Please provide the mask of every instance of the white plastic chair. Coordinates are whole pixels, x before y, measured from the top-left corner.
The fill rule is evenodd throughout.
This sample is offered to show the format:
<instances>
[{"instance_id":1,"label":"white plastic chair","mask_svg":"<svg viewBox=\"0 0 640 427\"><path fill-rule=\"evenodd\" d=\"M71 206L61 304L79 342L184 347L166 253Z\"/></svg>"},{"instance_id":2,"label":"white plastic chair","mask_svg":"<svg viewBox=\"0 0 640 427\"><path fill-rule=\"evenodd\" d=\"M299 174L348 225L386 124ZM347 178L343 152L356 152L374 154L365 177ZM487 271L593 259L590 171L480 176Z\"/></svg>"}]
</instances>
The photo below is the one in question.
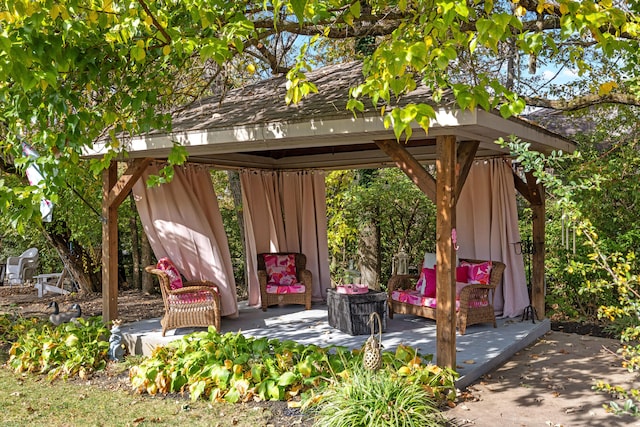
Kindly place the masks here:
<instances>
[{"instance_id":1,"label":"white plastic chair","mask_svg":"<svg viewBox=\"0 0 640 427\"><path fill-rule=\"evenodd\" d=\"M37 248L29 248L17 257L8 257L6 261L6 274L9 285L20 284L28 280L32 280L39 264L39 256Z\"/></svg>"}]
</instances>

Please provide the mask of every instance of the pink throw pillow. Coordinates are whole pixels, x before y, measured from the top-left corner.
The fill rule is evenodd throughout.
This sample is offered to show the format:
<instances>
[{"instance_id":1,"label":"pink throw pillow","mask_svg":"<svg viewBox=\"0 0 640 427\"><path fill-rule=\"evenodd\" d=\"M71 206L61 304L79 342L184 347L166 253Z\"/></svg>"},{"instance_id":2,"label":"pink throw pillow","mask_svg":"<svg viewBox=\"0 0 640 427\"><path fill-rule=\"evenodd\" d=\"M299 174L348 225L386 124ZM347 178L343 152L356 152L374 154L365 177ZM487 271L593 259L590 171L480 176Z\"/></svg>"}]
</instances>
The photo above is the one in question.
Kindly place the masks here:
<instances>
[{"instance_id":1,"label":"pink throw pillow","mask_svg":"<svg viewBox=\"0 0 640 427\"><path fill-rule=\"evenodd\" d=\"M422 295L430 297L434 297L436 292L436 274L435 269L431 268L423 268L417 283L416 284L416 290Z\"/></svg>"},{"instance_id":2,"label":"pink throw pillow","mask_svg":"<svg viewBox=\"0 0 640 427\"><path fill-rule=\"evenodd\" d=\"M270 254L265 254L264 258L268 279L268 284L281 285L290 285L297 283L295 261L295 254L280 255Z\"/></svg>"},{"instance_id":3,"label":"pink throw pillow","mask_svg":"<svg viewBox=\"0 0 640 427\"><path fill-rule=\"evenodd\" d=\"M468 283L468 279L469 269L468 265L463 265L456 267L456 282L467 283Z\"/></svg>"},{"instance_id":4,"label":"pink throw pillow","mask_svg":"<svg viewBox=\"0 0 640 427\"><path fill-rule=\"evenodd\" d=\"M436 281L436 270L432 268L427 268L425 273L426 285L425 289L424 296L432 298L436 297L436 290L437 286Z\"/></svg>"},{"instance_id":5,"label":"pink throw pillow","mask_svg":"<svg viewBox=\"0 0 640 427\"><path fill-rule=\"evenodd\" d=\"M179 289L183 287L183 284L181 276L178 270L171 260L166 257L162 257L158 262L156 268L165 272L169 278L171 290Z\"/></svg>"},{"instance_id":6,"label":"pink throw pillow","mask_svg":"<svg viewBox=\"0 0 640 427\"><path fill-rule=\"evenodd\" d=\"M492 261L486 261L486 262L475 264L467 262L462 262L460 266L467 265L469 269L468 274L468 283L473 284L488 284L490 279L490 275L492 267Z\"/></svg>"}]
</instances>

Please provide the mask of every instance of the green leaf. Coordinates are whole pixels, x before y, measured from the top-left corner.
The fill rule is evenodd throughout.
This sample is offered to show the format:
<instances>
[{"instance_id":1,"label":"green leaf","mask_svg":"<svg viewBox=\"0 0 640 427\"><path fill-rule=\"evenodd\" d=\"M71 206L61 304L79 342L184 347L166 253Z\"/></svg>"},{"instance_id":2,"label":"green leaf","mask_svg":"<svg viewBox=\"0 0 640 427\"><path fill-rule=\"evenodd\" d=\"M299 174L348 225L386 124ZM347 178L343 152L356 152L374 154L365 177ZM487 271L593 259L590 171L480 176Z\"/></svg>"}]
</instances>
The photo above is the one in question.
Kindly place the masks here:
<instances>
[{"instance_id":1,"label":"green leaf","mask_svg":"<svg viewBox=\"0 0 640 427\"><path fill-rule=\"evenodd\" d=\"M289 386L294 383L298 380L298 376L292 372L289 371L284 373L278 378L278 383L276 383L280 386Z\"/></svg>"},{"instance_id":2,"label":"green leaf","mask_svg":"<svg viewBox=\"0 0 640 427\"><path fill-rule=\"evenodd\" d=\"M290 4L296 17L298 21L301 25L304 20L305 9L307 4L307 0L291 0Z\"/></svg>"},{"instance_id":3,"label":"green leaf","mask_svg":"<svg viewBox=\"0 0 640 427\"><path fill-rule=\"evenodd\" d=\"M359 18L361 14L361 6L360 1L354 1L356 2L352 3L349 9L350 13L356 18Z\"/></svg>"}]
</instances>

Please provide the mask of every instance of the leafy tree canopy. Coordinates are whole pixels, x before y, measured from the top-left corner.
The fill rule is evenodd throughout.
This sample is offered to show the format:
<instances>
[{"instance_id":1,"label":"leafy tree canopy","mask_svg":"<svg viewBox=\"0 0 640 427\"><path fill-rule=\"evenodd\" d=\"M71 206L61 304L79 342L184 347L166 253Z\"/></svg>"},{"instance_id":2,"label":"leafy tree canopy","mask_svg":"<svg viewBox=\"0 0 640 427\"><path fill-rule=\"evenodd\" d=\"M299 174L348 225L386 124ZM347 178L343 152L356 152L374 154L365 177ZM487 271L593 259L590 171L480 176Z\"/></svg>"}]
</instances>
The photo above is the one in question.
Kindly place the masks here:
<instances>
[{"instance_id":1,"label":"leafy tree canopy","mask_svg":"<svg viewBox=\"0 0 640 427\"><path fill-rule=\"evenodd\" d=\"M522 1L384 0L254 1L188 0L172 1L124 0L2 0L0 7L0 116L1 152L4 168L24 167L27 161L21 153L20 140L26 140L40 151L39 165L47 177L47 185L41 188L0 184L0 203L4 206L38 205L42 191L55 201L56 188L66 185L65 174L54 172L80 168L82 151L100 138L110 153L91 167L97 173L121 150L122 139L115 136L137 134L153 129L171 129L171 112L206 94L232 85L238 75L256 73L256 58L262 58L274 72L287 72L291 82L287 101L295 102L315 88L304 80L304 72L312 66L318 50L325 40L376 38L376 49L364 61L365 84L353 89L349 107L356 112L367 102L374 102L398 136L410 131L409 122L416 121L427 129L434 110L429 105L410 105L401 110L388 108L396 97L410 93L419 78L433 90L434 103L450 92L461 109L498 108L506 116L521 113L526 104L571 109L607 101L639 105L639 3L635 1ZM285 34L305 36L294 64L281 63L263 47ZM536 75L537 68L571 67L581 77L575 84L556 88ZM180 164L186 158L178 146L169 161ZM22 215L37 210L17 210Z\"/></svg>"}]
</instances>

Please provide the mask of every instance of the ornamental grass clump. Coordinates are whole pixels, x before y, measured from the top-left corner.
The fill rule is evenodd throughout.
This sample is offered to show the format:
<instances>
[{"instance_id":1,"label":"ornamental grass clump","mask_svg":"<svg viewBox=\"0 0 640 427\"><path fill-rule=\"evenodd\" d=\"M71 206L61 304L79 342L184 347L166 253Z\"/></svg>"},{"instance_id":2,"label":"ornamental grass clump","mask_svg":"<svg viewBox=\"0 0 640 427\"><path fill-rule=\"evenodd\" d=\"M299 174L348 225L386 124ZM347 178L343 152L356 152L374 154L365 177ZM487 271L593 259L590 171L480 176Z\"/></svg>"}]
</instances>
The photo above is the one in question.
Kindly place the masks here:
<instances>
[{"instance_id":1,"label":"ornamental grass clump","mask_svg":"<svg viewBox=\"0 0 640 427\"><path fill-rule=\"evenodd\" d=\"M318 400L318 410L314 426L322 427L393 426L416 426L425 427L446 425L446 421L433 399L427 388L414 381L409 381L404 377L390 374L388 370L373 372L362 369L356 369L348 377L328 388Z\"/></svg>"}]
</instances>

